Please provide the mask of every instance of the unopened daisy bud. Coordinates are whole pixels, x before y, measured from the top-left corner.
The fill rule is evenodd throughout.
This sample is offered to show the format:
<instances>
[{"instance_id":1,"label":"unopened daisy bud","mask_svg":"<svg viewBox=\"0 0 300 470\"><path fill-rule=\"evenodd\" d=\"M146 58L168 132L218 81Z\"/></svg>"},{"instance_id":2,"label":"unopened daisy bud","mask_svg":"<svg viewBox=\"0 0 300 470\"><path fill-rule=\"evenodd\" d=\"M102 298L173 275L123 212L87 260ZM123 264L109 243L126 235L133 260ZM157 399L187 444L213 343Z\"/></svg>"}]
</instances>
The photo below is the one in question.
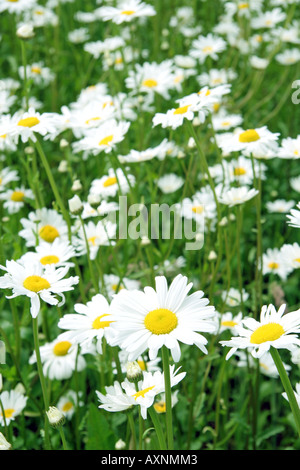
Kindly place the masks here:
<instances>
[{"instance_id":1,"label":"unopened daisy bud","mask_svg":"<svg viewBox=\"0 0 300 470\"><path fill-rule=\"evenodd\" d=\"M195 148L196 144L195 141L193 137L190 137L188 143L188 148Z\"/></svg>"},{"instance_id":2,"label":"unopened daisy bud","mask_svg":"<svg viewBox=\"0 0 300 470\"><path fill-rule=\"evenodd\" d=\"M120 439L116 442L115 447L115 449L118 450L122 450L126 448L126 443L121 439Z\"/></svg>"},{"instance_id":3,"label":"unopened daisy bud","mask_svg":"<svg viewBox=\"0 0 300 470\"><path fill-rule=\"evenodd\" d=\"M162 50L166 50L169 49L169 42L167 41L163 41L161 44L161 48Z\"/></svg>"},{"instance_id":4,"label":"unopened daisy bud","mask_svg":"<svg viewBox=\"0 0 300 470\"><path fill-rule=\"evenodd\" d=\"M2 433L0 431L0 450L9 450L11 449L11 445L6 439Z\"/></svg>"},{"instance_id":5,"label":"unopened daisy bud","mask_svg":"<svg viewBox=\"0 0 300 470\"><path fill-rule=\"evenodd\" d=\"M65 420L65 417L63 413L57 408L51 405L46 413L49 420L50 425L55 428L59 427L64 424Z\"/></svg>"},{"instance_id":6,"label":"unopened daisy bud","mask_svg":"<svg viewBox=\"0 0 300 470\"><path fill-rule=\"evenodd\" d=\"M64 173L68 171L68 162L66 160L62 160L59 165L58 167L58 171L61 173Z\"/></svg>"},{"instance_id":7,"label":"unopened daisy bud","mask_svg":"<svg viewBox=\"0 0 300 470\"><path fill-rule=\"evenodd\" d=\"M32 155L34 152L35 151L33 147L31 146L26 146L24 150L24 152L28 155Z\"/></svg>"},{"instance_id":8,"label":"unopened daisy bud","mask_svg":"<svg viewBox=\"0 0 300 470\"><path fill-rule=\"evenodd\" d=\"M185 153L181 150L179 150L177 156L179 158L184 158L185 157Z\"/></svg>"},{"instance_id":9,"label":"unopened daisy bud","mask_svg":"<svg viewBox=\"0 0 300 470\"><path fill-rule=\"evenodd\" d=\"M213 261L211 260L215 260L217 257L217 255L215 251L211 250L208 256L208 260Z\"/></svg>"},{"instance_id":10,"label":"unopened daisy bud","mask_svg":"<svg viewBox=\"0 0 300 470\"><path fill-rule=\"evenodd\" d=\"M99 206L100 202L100 195L96 194L89 194L88 197L88 203L89 203L91 207L95 208Z\"/></svg>"},{"instance_id":11,"label":"unopened daisy bud","mask_svg":"<svg viewBox=\"0 0 300 470\"><path fill-rule=\"evenodd\" d=\"M69 206L69 209L72 214L77 215L81 214L83 210L83 205L78 195L74 195L68 202Z\"/></svg>"},{"instance_id":12,"label":"unopened daisy bud","mask_svg":"<svg viewBox=\"0 0 300 470\"><path fill-rule=\"evenodd\" d=\"M220 226L226 226L228 222L228 221L227 217L223 217L219 223Z\"/></svg>"},{"instance_id":13,"label":"unopened daisy bud","mask_svg":"<svg viewBox=\"0 0 300 470\"><path fill-rule=\"evenodd\" d=\"M80 181L81 180L75 179L73 183L72 188L71 188L73 192L78 192L82 190L82 185Z\"/></svg>"},{"instance_id":14,"label":"unopened daisy bud","mask_svg":"<svg viewBox=\"0 0 300 470\"><path fill-rule=\"evenodd\" d=\"M18 27L16 34L21 39L29 39L35 36L34 31L32 24L24 24Z\"/></svg>"},{"instance_id":15,"label":"unopened daisy bud","mask_svg":"<svg viewBox=\"0 0 300 470\"><path fill-rule=\"evenodd\" d=\"M61 149L65 148L69 146L69 142L65 139L61 139L59 144Z\"/></svg>"},{"instance_id":16,"label":"unopened daisy bud","mask_svg":"<svg viewBox=\"0 0 300 470\"><path fill-rule=\"evenodd\" d=\"M134 362L128 362L126 366L127 371L127 375L126 375L129 382L137 383L138 382L143 378L143 374L142 370L137 361L132 361Z\"/></svg>"},{"instance_id":17,"label":"unopened daisy bud","mask_svg":"<svg viewBox=\"0 0 300 470\"><path fill-rule=\"evenodd\" d=\"M199 126L201 123L201 121L197 115L196 118L195 116L192 122L193 126Z\"/></svg>"},{"instance_id":18,"label":"unopened daisy bud","mask_svg":"<svg viewBox=\"0 0 300 470\"><path fill-rule=\"evenodd\" d=\"M149 245L150 243L150 241L148 237L146 236L142 236L141 239L141 245L144 246Z\"/></svg>"}]
</instances>

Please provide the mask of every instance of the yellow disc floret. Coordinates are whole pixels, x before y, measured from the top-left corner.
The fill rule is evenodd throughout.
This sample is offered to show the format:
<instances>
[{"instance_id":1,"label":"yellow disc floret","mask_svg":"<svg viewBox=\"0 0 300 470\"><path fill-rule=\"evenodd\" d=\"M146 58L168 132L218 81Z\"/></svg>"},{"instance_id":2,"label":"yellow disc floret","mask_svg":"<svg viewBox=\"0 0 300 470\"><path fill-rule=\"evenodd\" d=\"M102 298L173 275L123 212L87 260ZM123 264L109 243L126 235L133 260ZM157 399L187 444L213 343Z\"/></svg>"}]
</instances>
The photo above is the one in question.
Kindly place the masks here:
<instances>
[{"instance_id":1,"label":"yellow disc floret","mask_svg":"<svg viewBox=\"0 0 300 470\"><path fill-rule=\"evenodd\" d=\"M27 289L33 292L39 292L43 290L48 289L51 287L49 282L44 278L37 275L33 275L28 277L23 281L23 286Z\"/></svg>"},{"instance_id":2,"label":"yellow disc floret","mask_svg":"<svg viewBox=\"0 0 300 470\"><path fill-rule=\"evenodd\" d=\"M146 316L144 320L144 324L146 328L154 334L158 335L163 334L167 334L174 330L177 327L178 321L176 314L171 311L171 310L163 308L159 308L149 312Z\"/></svg>"},{"instance_id":3,"label":"yellow disc floret","mask_svg":"<svg viewBox=\"0 0 300 470\"><path fill-rule=\"evenodd\" d=\"M277 323L269 323L260 326L253 332L250 338L250 342L253 344L260 344L264 343L268 341L274 341L278 339L284 334L284 331L283 326Z\"/></svg>"}]
</instances>

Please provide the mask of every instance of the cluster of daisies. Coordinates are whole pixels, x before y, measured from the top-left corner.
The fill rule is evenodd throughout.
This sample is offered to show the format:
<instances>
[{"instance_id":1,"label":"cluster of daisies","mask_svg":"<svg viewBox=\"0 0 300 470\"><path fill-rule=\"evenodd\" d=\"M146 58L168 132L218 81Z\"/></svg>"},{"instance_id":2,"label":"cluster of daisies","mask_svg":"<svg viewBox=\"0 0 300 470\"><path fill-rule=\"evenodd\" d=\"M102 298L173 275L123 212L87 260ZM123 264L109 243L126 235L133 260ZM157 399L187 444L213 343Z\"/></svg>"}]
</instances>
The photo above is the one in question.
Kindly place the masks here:
<instances>
[{"instance_id":1,"label":"cluster of daisies","mask_svg":"<svg viewBox=\"0 0 300 470\"><path fill-rule=\"evenodd\" d=\"M289 8L299 2L278 0L222 1L222 15L208 34L190 6L178 7L170 17L159 46L163 60L153 60L152 50L138 48L134 40L135 28L144 28L158 13L152 5L138 0L98 3L92 11L74 11L73 0L49 0L42 6L35 0L0 0L0 13L16 20L18 38L25 44L46 28L59 28L59 8L71 8L78 28L69 31L65 40L90 63L87 71L96 83L83 86L71 102L65 102L58 111L44 110L43 102L38 99L51 86L55 88L56 72L41 58L16 67L15 76L0 81L0 197L3 228L16 221L24 253L16 259L1 260L0 286L8 299L23 296L29 299L28 310L35 321L55 309L60 312L56 327L59 332L39 347L43 373L49 381L63 381L88 368L89 361L110 352L112 382L93 392L99 408L111 412L124 411L138 406L143 420L152 406L158 412L165 412L166 374L160 355L166 349L173 363L169 365L170 387L175 387L186 377L185 346L198 348L201 354L208 354L208 338L215 337L219 346L229 348L226 358L237 355L239 367L246 367L250 360L259 361L262 372L270 377L279 377L270 352L272 348L289 350L292 364L300 365L300 310L287 311L283 295L276 304L262 305L260 313L245 314L245 303L251 299L250 291L230 285L207 298L192 276L181 275L188 263L184 254L152 266L154 283L147 286L142 277L118 275L101 264L102 247L107 247L113 255L118 238L116 214L120 212L119 196L133 196L149 184L174 201L174 208L183 220L199 221L202 232L214 237L236 217L236 205L246 213L245 205L264 201L264 186L273 162L292 163L300 158L300 135L287 138L263 124L249 127L240 108L235 108L235 87L240 78L234 67L219 67L218 61L226 54L242 57L253 74L265 72L274 60L279 66L292 67L299 62L299 19L290 22ZM68 192L68 221L52 200L43 205L39 197L37 175L24 183L14 157L22 148L27 174L41 167L41 148L54 146L58 143L62 157L54 171L62 181L73 175L72 164L93 165L93 172L83 184L77 173ZM274 273L283 281L300 267L300 244L286 241L282 245L266 249L253 268L261 271L266 283ZM276 216L294 233L300 228L300 176L290 176L288 183L294 198L285 200L276 191L262 207L263 215ZM30 400L21 389L1 391L0 425L5 426L23 411ZM70 420L75 408L83 406L82 397L71 389L54 404ZM185 168L187 158L196 156L194 187L178 168ZM170 55L177 35L185 39L186 53ZM92 25L112 26L107 37L95 38ZM106 80L100 81L93 76L93 67L100 63ZM159 174L153 179L148 162L159 165ZM34 368L39 359L32 349L28 363ZM178 402L178 391L172 392L172 407ZM214 262L218 254L211 250L208 260ZM299 384L295 384L296 396L300 403ZM91 282L85 290L84 282L89 275ZM210 134L204 137L203 128Z\"/></svg>"}]
</instances>

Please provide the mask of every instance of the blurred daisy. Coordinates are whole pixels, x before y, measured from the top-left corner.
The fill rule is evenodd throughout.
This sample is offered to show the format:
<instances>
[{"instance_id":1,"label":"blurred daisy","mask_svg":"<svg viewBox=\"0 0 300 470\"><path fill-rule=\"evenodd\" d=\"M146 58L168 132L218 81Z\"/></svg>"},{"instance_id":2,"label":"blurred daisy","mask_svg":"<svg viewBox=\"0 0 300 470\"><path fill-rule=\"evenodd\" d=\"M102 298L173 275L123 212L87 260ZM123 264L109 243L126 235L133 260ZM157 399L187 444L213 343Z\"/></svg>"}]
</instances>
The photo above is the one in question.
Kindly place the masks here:
<instances>
[{"instance_id":1,"label":"blurred daisy","mask_svg":"<svg viewBox=\"0 0 300 470\"><path fill-rule=\"evenodd\" d=\"M26 142L30 139L34 141L36 140L35 133L42 135L44 137L48 134L56 133L56 129L54 115L51 113L40 113L34 110L34 108L29 108L29 110L24 113L16 112L12 118L15 125L12 131L12 134L21 138L22 142Z\"/></svg>"},{"instance_id":2,"label":"blurred daisy","mask_svg":"<svg viewBox=\"0 0 300 470\"><path fill-rule=\"evenodd\" d=\"M295 64L299 62L300 60L300 53L298 48L294 48L286 50L285 51L281 53L276 55L275 58L281 65L285 65L286 66Z\"/></svg>"},{"instance_id":3,"label":"blurred daisy","mask_svg":"<svg viewBox=\"0 0 300 470\"><path fill-rule=\"evenodd\" d=\"M35 85L41 86L45 86L52 82L55 77L54 73L50 69L50 68L45 66L43 62L36 62L26 66L26 78L32 80ZM19 75L21 79L25 79L25 73L23 65L22 67L19 67Z\"/></svg>"},{"instance_id":4,"label":"blurred daisy","mask_svg":"<svg viewBox=\"0 0 300 470\"><path fill-rule=\"evenodd\" d=\"M112 241L116 238L116 224L109 221L101 221L101 220L96 223L89 221L84 224L84 229L81 225L73 241L73 245L76 249L78 256L87 254L86 238L87 240L91 259L94 260L96 257L100 247L101 246L113 245L116 241Z\"/></svg>"},{"instance_id":5,"label":"blurred daisy","mask_svg":"<svg viewBox=\"0 0 300 470\"><path fill-rule=\"evenodd\" d=\"M262 263L262 271L264 275L271 274L277 274L281 279L285 280L292 270L292 268L286 264L283 258L282 253L278 248L270 249L269 247L264 254L263 252Z\"/></svg>"},{"instance_id":6,"label":"blurred daisy","mask_svg":"<svg viewBox=\"0 0 300 470\"><path fill-rule=\"evenodd\" d=\"M37 0L19 0L15 1L9 0L2 0L0 3L0 12L7 11L10 13L14 13L19 14L31 9L35 5L36 1Z\"/></svg>"},{"instance_id":7,"label":"blurred daisy","mask_svg":"<svg viewBox=\"0 0 300 470\"><path fill-rule=\"evenodd\" d=\"M226 49L227 45L224 39L210 33L206 36L200 36L197 39L193 40L190 51L190 55L198 60L202 65L208 57L214 60L218 60L218 55Z\"/></svg>"},{"instance_id":8,"label":"blurred daisy","mask_svg":"<svg viewBox=\"0 0 300 470\"><path fill-rule=\"evenodd\" d=\"M239 312L239 313L235 315L231 312L226 312L222 314L219 314L219 332L221 333L224 331L230 330L230 331L233 335L237 335L239 333L238 332L236 327L240 325L242 320L243 316L242 312Z\"/></svg>"},{"instance_id":9,"label":"blurred daisy","mask_svg":"<svg viewBox=\"0 0 300 470\"><path fill-rule=\"evenodd\" d=\"M289 225L296 228L300 228L300 202L298 202L296 206L298 208L296 209L291 209L289 214L287 214L288 224Z\"/></svg>"},{"instance_id":10,"label":"blurred daisy","mask_svg":"<svg viewBox=\"0 0 300 470\"><path fill-rule=\"evenodd\" d=\"M278 200L266 202L266 207L269 212L274 213L287 213L294 207L295 203L295 201L287 201L282 199L278 199Z\"/></svg>"},{"instance_id":11,"label":"blurred daisy","mask_svg":"<svg viewBox=\"0 0 300 470\"><path fill-rule=\"evenodd\" d=\"M149 5L139 0L122 0L118 2L117 7L105 6L98 8L96 13L98 17L104 21L108 21L110 20L117 24L120 24L125 22L127 23L137 18L151 16L155 16L156 12L152 5Z\"/></svg>"},{"instance_id":12,"label":"blurred daisy","mask_svg":"<svg viewBox=\"0 0 300 470\"><path fill-rule=\"evenodd\" d=\"M115 170L111 168L108 171L108 173L100 178L94 179L91 183L90 191L90 195L97 195L103 198L115 197L118 193L125 194L129 192L131 184L133 186L135 182L135 178L132 174L125 175L121 168L117 168L115 172Z\"/></svg>"},{"instance_id":13,"label":"blurred daisy","mask_svg":"<svg viewBox=\"0 0 300 470\"><path fill-rule=\"evenodd\" d=\"M58 327L68 331L65 338L70 338L72 342L74 341L80 345L82 351L87 352L91 351L92 343L96 343L96 349L99 354L102 354L102 346L103 338L109 341L109 332L111 323L110 318L110 305L104 296L100 294L96 294L86 305L82 304L75 304L74 309L76 313L65 314L60 320L59 318Z\"/></svg>"},{"instance_id":14,"label":"blurred daisy","mask_svg":"<svg viewBox=\"0 0 300 470\"><path fill-rule=\"evenodd\" d=\"M149 356L151 360L157 357L158 350L164 345L169 349L175 362L179 361L181 353L179 343L194 344L202 350L202 352L207 353L205 345L208 341L200 332L214 332L215 324L212 320L215 314L213 306L208 306L209 300L203 297L203 291L198 291L188 296L188 293L192 287L192 283L187 284L187 278L178 274L168 289L166 278L162 276L155 277L156 289L145 287L143 291L132 290L134 291L121 290L112 302L112 319L116 337L112 340L112 344L117 344L129 353L129 361L134 360L149 348Z\"/></svg>"},{"instance_id":15,"label":"blurred daisy","mask_svg":"<svg viewBox=\"0 0 300 470\"><path fill-rule=\"evenodd\" d=\"M172 193L176 191L182 187L184 183L184 179L181 177L173 173L172 173L164 175L157 180L157 185L162 192L166 194Z\"/></svg>"},{"instance_id":16,"label":"blurred daisy","mask_svg":"<svg viewBox=\"0 0 300 470\"><path fill-rule=\"evenodd\" d=\"M118 276L114 274L104 274L104 282L105 288L109 297L111 298L118 293L121 289L132 290L138 289L142 286L141 285L140 281L133 279L132 279L125 277L121 278Z\"/></svg>"},{"instance_id":17,"label":"blurred daisy","mask_svg":"<svg viewBox=\"0 0 300 470\"><path fill-rule=\"evenodd\" d=\"M89 152L94 155L97 155L102 152L109 153L113 150L118 143L124 140L126 134L129 128L130 124L129 122L118 122L113 119L112 120L108 120L95 129L91 129L86 131L85 136L80 141L74 142L73 147L74 152L78 152L85 151Z\"/></svg>"},{"instance_id":18,"label":"blurred daisy","mask_svg":"<svg viewBox=\"0 0 300 470\"><path fill-rule=\"evenodd\" d=\"M281 256L283 261L286 265L292 269L299 269L300 267L300 245L296 242L292 243L294 244L284 244L280 249Z\"/></svg>"},{"instance_id":19,"label":"blurred daisy","mask_svg":"<svg viewBox=\"0 0 300 470\"><path fill-rule=\"evenodd\" d=\"M81 371L86 367L86 362L81 352L79 352L77 343L73 343L65 337L65 333L61 333L55 340L40 346L40 352L44 375L51 380L57 380L59 381L69 379L75 370ZM36 364L36 355L34 351L29 360L29 364Z\"/></svg>"},{"instance_id":20,"label":"blurred daisy","mask_svg":"<svg viewBox=\"0 0 300 470\"><path fill-rule=\"evenodd\" d=\"M166 60L160 63L152 62L153 63L146 62L142 64L135 64L135 70L129 70L128 76L125 80L126 87L136 94L141 93L149 94L153 96L155 92L161 95L166 99L170 99L169 90L174 89L173 70L173 62L170 60Z\"/></svg>"},{"instance_id":21,"label":"blurred daisy","mask_svg":"<svg viewBox=\"0 0 300 470\"><path fill-rule=\"evenodd\" d=\"M74 277L64 278L68 270L68 267L63 267L56 269L52 266L47 265L45 268L40 264L34 264L27 262L23 264L19 261L10 260L6 262L6 266L0 266L0 268L7 272L0 279L0 288L5 289L12 289L12 295L6 298L13 298L22 295L29 297L31 302L30 312L33 318L37 316L40 310L40 299L51 305L63 305L65 301L64 292L69 291L74 289L74 285L78 284L80 278ZM60 303L56 296L62 297Z\"/></svg>"},{"instance_id":22,"label":"blurred daisy","mask_svg":"<svg viewBox=\"0 0 300 470\"><path fill-rule=\"evenodd\" d=\"M273 10L269 10L264 12L262 12L257 16L251 19L251 25L253 29L257 29L266 28L270 29L277 25L277 24L282 22L284 21L286 17L286 13L284 12L279 8L274 8Z\"/></svg>"},{"instance_id":23,"label":"blurred daisy","mask_svg":"<svg viewBox=\"0 0 300 470\"><path fill-rule=\"evenodd\" d=\"M295 138L288 137L283 139L279 148L278 155L279 158L288 159L296 159L300 158L300 135Z\"/></svg>"},{"instance_id":24,"label":"blurred daisy","mask_svg":"<svg viewBox=\"0 0 300 470\"><path fill-rule=\"evenodd\" d=\"M231 287L228 291L223 291L222 294L222 299L227 305L231 307L235 307L241 305L242 299L244 303L249 297L249 294L243 289L241 294L240 290Z\"/></svg>"},{"instance_id":25,"label":"blurred daisy","mask_svg":"<svg viewBox=\"0 0 300 470\"><path fill-rule=\"evenodd\" d=\"M248 130L236 129L235 132L218 135L217 142L221 149L226 153L242 151L245 155L265 153L269 150L275 149L277 140L279 135L278 133L273 133L268 130L266 126L256 129L246 129Z\"/></svg>"},{"instance_id":26,"label":"blurred daisy","mask_svg":"<svg viewBox=\"0 0 300 470\"><path fill-rule=\"evenodd\" d=\"M6 167L0 170L0 192L3 191L8 184L13 181L18 181L19 179L18 172L15 170L10 169L10 167Z\"/></svg>"},{"instance_id":27,"label":"blurred daisy","mask_svg":"<svg viewBox=\"0 0 300 470\"><path fill-rule=\"evenodd\" d=\"M254 188L250 188L250 189L246 186L243 186L239 187L233 187L228 189L224 191L220 194L218 198L221 203L229 206L230 207L241 204L250 200L256 196L259 192L259 191Z\"/></svg>"},{"instance_id":28,"label":"blurred daisy","mask_svg":"<svg viewBox=\"0 0 300 470\"><path fill-rule=\"evenodd\" d=\"M25 407L27 402L27 397L18 391L14 390L6 391L6 390L1 392L0 397L0 404L1 402L0 411L0 423L2 426L9 425L11 421L15 420L16 417L21 414Z\"/></svg>"},{"instance_id":29,"label":"blurred daisy","mask_svg":"<svg viewBox=\"0 0 300 470\"><path fill-rule=\"evenodd\" d=\"M57 403L57 407L64 415L68 420L72 419L73 416L75 412L76 407L78 406L82 406L85 404L84 403L81 399L81 393L79 393L79 398L74 390L69 390L67 393L60 397ZM79 399L79 403L77 403L78 401L78 397Z\"/></svg>"},{"instance_id":30,"label":"blurred daisy","mask_svg":"<svg viewBox=\"0 0 300 470\"><path fill-rule=\"evenodd\" d=\"M270 349L270 347L287 349L291 351L296 346L300 346L300 340L297 336L300 331L300 310L290 312L284 315L286 305L281 305L277 312L274 306L272 304L262 306L259 322L253 318L248 317L242 320L242 325L238 329L238 335L230 340L220 342L222 346L227 346L231 348L226 357L228 360L238 349L246 349L251 353L253 357L259 358Z\"/></svg>"},{"instance_id":31,"label":"blurred daisy","mask_svg":"<svg viewBox=\"0 0 300 470\"><path fill-rule=\"evenodd\" d=\"M34 200L34 194L31 189L27 189L23 186L21 186L14 189L14 190L10 189L4 192L0 193L0 200L4 200L3 207L7 210L9 214L13 214L19 212L19 210L23 208L27 199Z\"/></svg>"},{"instance_id":32,"label":"blurred daisy","mask_svg":"<svg viewBox=\"0 0 300 470\"><path fill-rule=\"evenodd\" d=\"M23 227L19 233L20 236L26 240L26 246L36 246L40 241L44 241L48 243L53 243L55 239L59 238L62 239L68 239L68 227L61 214L60 214L54 209L41 208L33 212L30 212L27 219L23 217L20 221Z\"/></svg>"},{"instance_id":33,"label":"blurred daisy","mask_svg":"<svg viewBox=\"0 0 300 470\"><path fill-rule=\"evenodd\" d=\"M266 351L261 357L257 359L260 370L262 374L268 377L275 378L279 377L278 370L270 353ZM238 367L242 367L246 368L250 365L252 367L256 367L256 363L252 355L248 356L244 351L238 351L237 354L239 359L237 363ZM286 364L283 364L286 371L292 370L290 366Z\"/></svg>"}]
</instances>

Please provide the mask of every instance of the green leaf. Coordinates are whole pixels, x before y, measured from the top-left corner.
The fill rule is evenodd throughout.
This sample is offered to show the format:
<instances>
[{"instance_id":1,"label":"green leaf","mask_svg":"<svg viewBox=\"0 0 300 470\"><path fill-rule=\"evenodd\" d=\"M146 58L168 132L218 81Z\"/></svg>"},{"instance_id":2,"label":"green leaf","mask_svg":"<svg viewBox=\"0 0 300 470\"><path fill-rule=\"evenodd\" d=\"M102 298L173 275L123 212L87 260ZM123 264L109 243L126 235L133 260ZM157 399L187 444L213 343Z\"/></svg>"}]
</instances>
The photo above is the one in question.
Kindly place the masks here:
<instances>
[{"instance_id":1,"label":"green leaf","mask_svg":"<svg viewBox=\"0 0 300 470\"><path fill-rule=\"evenodd\" d=\"M87 435L86 450L113 450L115 446L115 438L113 433L109 427L107 420L95 404L91 403L89 407L87 422Z\"/></svg>"}]
</instances>

